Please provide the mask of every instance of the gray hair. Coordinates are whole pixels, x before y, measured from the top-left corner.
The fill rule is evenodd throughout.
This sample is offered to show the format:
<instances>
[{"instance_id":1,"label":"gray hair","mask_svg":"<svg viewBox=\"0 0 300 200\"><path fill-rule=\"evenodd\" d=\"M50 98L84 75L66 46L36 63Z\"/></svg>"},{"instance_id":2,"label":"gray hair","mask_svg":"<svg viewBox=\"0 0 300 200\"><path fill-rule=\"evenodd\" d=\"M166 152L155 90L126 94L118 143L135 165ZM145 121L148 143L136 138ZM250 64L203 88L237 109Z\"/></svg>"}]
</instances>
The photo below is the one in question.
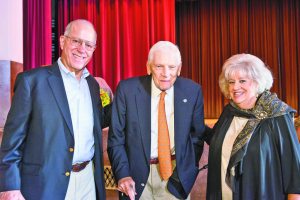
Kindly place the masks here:
<instances>
[{"instance_id":1,"label":"gray hair","mask_svg":"<svg viewBox=\"0 0 300 200\"><path fill-rule=\"evenodd\" d=\"M147 65L149 65L151 64L153 60L153 56L155 52L162 51L171 51L175 52L175 54L178 65L181 65L181 55L179 49L176 45L171 42L167 41L160 41L156 43L151 47L151 48L148 55Z\"/></svg>"},{"instance_id":2,"label":"gray hair","mask_svg":"<svg viewBox=\"0 0 300 200\"><path fill-rule=\"evenodd\" d=\"M271 72L267 66L266 66L262 60L255 56L250 54L236 54L231 57L223 63L222 71L219 77L219 86L221 90L225 97L229 98L229 85L228 81L231 76L238 72L242 72L249 78L255 81L258 85L257 94L261 94L262 93L266 90L268 90L272 87L273 83L273 77Z\"/></svg>"},{"instance_id":3,"label":"gray hair","mask_svg":"<svg viewBox=\"0 0 300 200\"><path fill-rule=\"evenodd\" d=\"M72 29L72 26L77 23L85 23L91 25L92 29L93 28L95 36L96 39L97 37L97 33L95 29L93 24L89 21L84 19L77 19L75 20L74 20L68 23L68 24L65 29L64 36L68 36L70 33Z\"/></svg>"}]
</instances>

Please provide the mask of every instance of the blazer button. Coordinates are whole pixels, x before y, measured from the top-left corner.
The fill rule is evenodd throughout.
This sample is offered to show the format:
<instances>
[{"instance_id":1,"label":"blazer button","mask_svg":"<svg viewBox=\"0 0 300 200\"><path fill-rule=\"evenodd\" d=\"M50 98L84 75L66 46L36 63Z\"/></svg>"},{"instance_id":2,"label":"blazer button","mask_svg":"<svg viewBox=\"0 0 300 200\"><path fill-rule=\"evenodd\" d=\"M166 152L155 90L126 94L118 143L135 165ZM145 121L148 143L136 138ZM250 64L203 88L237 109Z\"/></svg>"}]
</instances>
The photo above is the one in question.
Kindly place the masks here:
<instances>
[{"instance_id":1,"label":"blazer button","mask_svg":"<svg viewBox=\"0 0 300 200\"><path fill-rule=\"evenodd\" d=\"M74 148L69 148L69 152L74 152Z\"/></svg>"},{"instance_id":2,"label":"blazer button","mask_svg":"<svg viewBox=\"0 0 300 200\"><path fill-rule=\"evenodd\" d=\"M144 187L146 185L143 183L141 183L141 186Z\"/></svg>"},{"instance_id":3,"label":"blazer button","mask_svg":"<svg viewBox=\"0 0 300 200\"><path fill-rule=\"evenodd\" d=\"M65 172L65 176L70 176L70 172Z\"/></svg>"}]
</instances>

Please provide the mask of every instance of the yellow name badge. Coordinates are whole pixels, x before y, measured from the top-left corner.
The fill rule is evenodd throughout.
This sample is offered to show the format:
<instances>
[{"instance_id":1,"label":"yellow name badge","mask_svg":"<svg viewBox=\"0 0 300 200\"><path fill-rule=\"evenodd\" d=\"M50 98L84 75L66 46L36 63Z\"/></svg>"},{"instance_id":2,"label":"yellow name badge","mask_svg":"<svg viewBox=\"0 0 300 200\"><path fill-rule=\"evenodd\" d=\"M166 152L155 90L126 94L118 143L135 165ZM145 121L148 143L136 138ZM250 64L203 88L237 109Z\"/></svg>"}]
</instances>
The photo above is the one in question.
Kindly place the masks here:
<instances>
[{"instance_id":1,"label":"yellow name badge","mask_svg":"<svg viewBox=\"0 0 300 200\"><path fill-rule=\"evenodd\" d=\"M104 107L109 104L111 103L110 97L108 92L105 90L101 88L100 89L100 96L102 103L102 107Z\"/></svg>"}]
</instances>

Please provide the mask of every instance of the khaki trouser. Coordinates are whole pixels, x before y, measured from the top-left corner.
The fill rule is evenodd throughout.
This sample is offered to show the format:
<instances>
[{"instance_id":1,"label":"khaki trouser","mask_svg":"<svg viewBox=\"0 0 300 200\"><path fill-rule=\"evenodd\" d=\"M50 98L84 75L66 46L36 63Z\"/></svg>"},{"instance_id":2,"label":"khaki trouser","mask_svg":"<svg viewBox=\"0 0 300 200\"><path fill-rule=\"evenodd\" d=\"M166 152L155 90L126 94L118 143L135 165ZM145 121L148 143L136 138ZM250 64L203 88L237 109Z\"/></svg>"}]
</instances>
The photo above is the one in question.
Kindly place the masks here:
<instances>
[{"instance_id":1,"label":"khaki trouser","mask_svg":"<svg viewBox=\"0 0 300 200\"><path fill-rule=\"evenodd\" d=\"M94 177L93 165L92 160L82 171L78 172L71 172L69 183L66 195L65 200L96 200L95 184Z\"/></svg>"},{"instance_id":2,"label":"khaki trouser","mask_svg":"<svg viewBox=\"0 0 300 200\"><path fill-rule=\"evenodd\" d=\"M167 181L162 180L159 173L159 164L151 164L150 166L150 170L149 177L146 184L142 194L140 198L140 200L178 200L178 198L177 198L170 193L167 188ZM173 169L174 169L176 164L176 160L173 160L172 163ZM188 200L190 199L190 196L188 196Z\"/></svg>"}]
</instances>

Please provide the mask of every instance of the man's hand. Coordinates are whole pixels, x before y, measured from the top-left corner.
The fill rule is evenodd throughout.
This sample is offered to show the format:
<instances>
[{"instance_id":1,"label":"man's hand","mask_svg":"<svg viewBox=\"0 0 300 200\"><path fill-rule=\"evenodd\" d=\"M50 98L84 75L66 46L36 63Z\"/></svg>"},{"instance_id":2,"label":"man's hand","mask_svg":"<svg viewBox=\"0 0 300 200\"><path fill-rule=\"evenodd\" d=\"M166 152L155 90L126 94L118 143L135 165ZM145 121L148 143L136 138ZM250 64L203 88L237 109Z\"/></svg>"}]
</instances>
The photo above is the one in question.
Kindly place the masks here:
<instances>
[{"instance_id":1,"label":"man's hand","mask_svg":"<svg viewBox=\"0 0 300 200\"><path fill-rule=\"evenodd\" d=\"M120 192L125 193L128 197L129 195L130 200L135 200L136 191L135 190L135 183L131 177L127 177L120 179L118 182L118 188L117 188Z\"/></svg>"},{"instance_id":2,"label":"man's hand","mask_svg":"<svg viewBox=\"0 0 300 200\"><path fill-rule=\"evenodd\" d=\"M25 199L21 193L20 190L14 190L10 191L2 192L0 194L0 200L25 200Z\"/></svg>"}]
</instances>

